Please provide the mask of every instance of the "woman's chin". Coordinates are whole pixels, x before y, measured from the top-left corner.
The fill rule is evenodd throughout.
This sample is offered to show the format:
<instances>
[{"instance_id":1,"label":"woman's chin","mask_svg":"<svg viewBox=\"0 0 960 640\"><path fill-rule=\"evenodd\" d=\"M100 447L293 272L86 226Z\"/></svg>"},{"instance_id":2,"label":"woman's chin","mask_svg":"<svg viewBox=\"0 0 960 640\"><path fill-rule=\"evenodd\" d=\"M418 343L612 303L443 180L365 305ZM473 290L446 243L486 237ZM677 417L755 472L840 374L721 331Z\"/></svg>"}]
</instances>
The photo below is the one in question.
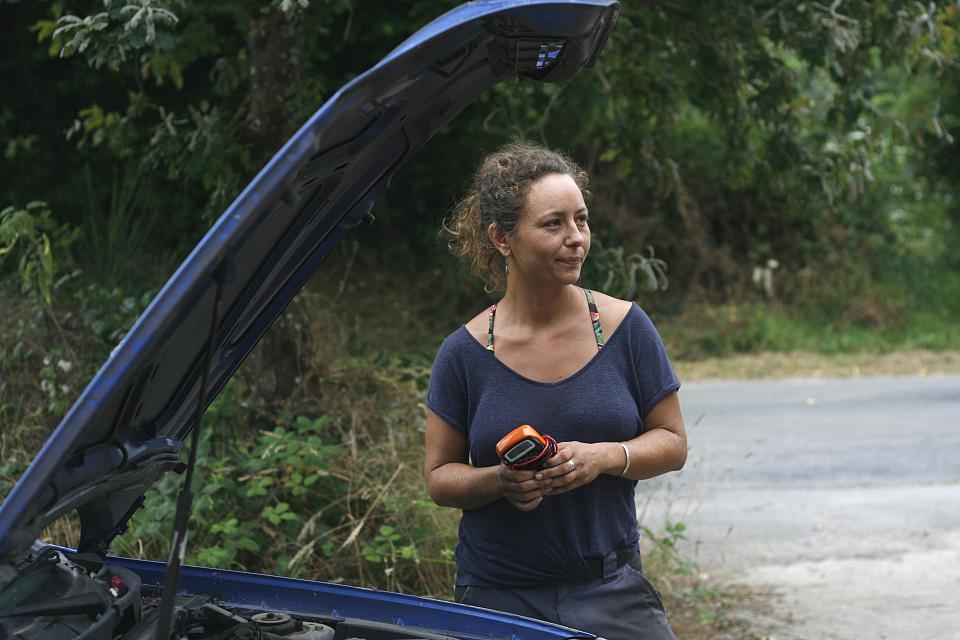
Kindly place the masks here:
<instances>
[{"instance_id":1,"label":"woman's chin","mask_svg":"<svg viewBox=\"0 0 960 640\"><path fill-rule=\"evenodd\" d=\"M538 287L550 288L567 286L580 284L581 268L569 268L558 269L543 273L534 280L530 281L529 284Z\"/></svg>"},{"instance_id":2,"label":"woman's chin","mask_svg":"<svg viewBox=\"0 0 960 640\"><path fill-rule=\"evenodd\" d=\"M558 280L565 285L575 285L579 283L581 276L581 268L575 269L568 269L559 274L558 275Z\"/></svg>"}]
</instances>

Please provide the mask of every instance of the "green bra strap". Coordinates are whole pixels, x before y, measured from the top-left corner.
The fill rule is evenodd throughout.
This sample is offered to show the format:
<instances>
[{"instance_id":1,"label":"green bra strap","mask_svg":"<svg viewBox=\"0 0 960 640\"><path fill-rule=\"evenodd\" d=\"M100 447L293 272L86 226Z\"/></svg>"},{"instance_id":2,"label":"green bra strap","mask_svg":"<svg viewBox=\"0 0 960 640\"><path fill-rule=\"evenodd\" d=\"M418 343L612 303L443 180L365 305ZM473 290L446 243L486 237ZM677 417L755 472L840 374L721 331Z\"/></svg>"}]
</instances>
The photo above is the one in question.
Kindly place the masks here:
<instances>
[{"instance_id":1,"label":"green bra strap","mask_svg":"<svg viewBox=\"0 0 960 640\"><path fill-rule=\"evenodd\" d=\"M601 324L597 306L593 297L592 290L584 289L585 294L588 302L588 306L595 336L598 350L603 348L605 343Z\"/></svg>"}]
</instances>

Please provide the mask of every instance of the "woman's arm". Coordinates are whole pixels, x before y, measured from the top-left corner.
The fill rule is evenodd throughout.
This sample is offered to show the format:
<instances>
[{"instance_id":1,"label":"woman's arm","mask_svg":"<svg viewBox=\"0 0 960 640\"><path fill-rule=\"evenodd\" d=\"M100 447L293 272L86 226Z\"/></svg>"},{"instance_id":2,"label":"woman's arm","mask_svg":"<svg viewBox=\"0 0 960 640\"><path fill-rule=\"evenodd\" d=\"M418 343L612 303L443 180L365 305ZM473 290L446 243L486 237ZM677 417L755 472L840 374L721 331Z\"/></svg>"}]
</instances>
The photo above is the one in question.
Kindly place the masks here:
<instances>
[{"instance_id":1,"label":"woman's arm","mask_svg":"<svg viewBox=\"0 0 960 640\"><path fill-rule=\"evenodd\" d=\"M623 477L633 480L642 480L683 468L687 454L687 444L684 424L677 393L673 392L660 401L646 417L646 427L641 435L624 443L630 450L630 465ZM540 474L545 479L553 479L551 494L562 493L590 483L602 473L620 477L628 457L619 442L587 443L573 441L561 443L557 454Z\"/></svg>"},{"instance_id":2,"label":"woman's arm","mask_svg":"<svg viewBox=\"0 0 960 640\"><path fill-rule=\"evenodd\" d=\"M467 443L463 435L428 408L425 429L425 479L428 492L436 504L468 510L480 508L504 497L520 510L528 511L537 507L552 481L535 480L533 471L514 471L505 465L477 468L468 464Z\"/></svg>"},{"instance_id":3,"label":"woman's arm","mask_svg":"<svg viewBox=\"0 0 960 640\"><path fill-rule=\"evenodd\" d=\"M634 480L648 479L668 472L682 469L685 463L688 449L684 422L677 393L673 392L669 394L654 407L646 417L644 434L624 443L630 450L630 466L624 477ZM617 457L618 470L614 464L613 475L619 476L625 463L625 455L622 449Z\"/></svg>"}]
</instances>

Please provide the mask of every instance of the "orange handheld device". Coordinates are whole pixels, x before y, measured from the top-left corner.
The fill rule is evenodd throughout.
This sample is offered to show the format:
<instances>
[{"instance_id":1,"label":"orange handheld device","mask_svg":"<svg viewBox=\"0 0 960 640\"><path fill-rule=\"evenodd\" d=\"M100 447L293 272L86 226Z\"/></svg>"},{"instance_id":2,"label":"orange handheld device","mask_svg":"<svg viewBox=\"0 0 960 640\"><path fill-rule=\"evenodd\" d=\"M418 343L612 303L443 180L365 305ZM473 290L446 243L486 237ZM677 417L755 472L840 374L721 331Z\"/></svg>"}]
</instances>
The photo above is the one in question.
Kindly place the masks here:
<instances>
[{"instance_id":1,"label":"orange handheld device","mask_svg":"<svg viewBox=\"0 0 960 640\"><path fill-rule=\"evenodd\" d=\"M542 469L545 461L557 453L557 441L550 436L538 433L536 429L529 425L523 425L511 431L496 444L496 451L502 462L518 470Z\"/></svg>"}]
</instances>

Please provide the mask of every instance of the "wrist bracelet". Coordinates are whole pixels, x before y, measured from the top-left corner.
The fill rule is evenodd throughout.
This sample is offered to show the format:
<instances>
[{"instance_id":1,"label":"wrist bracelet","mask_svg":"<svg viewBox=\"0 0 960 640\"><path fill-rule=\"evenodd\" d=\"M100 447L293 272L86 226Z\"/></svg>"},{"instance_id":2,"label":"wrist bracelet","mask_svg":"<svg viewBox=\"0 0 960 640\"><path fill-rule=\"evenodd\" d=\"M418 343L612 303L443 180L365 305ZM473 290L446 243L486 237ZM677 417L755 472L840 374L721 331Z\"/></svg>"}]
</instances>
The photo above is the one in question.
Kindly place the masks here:
<instances>
[{"instance_id":1,"label":"wrist bracelet","mask_svg":"<svg viewBox=\"0 0 960 640\"><path fill-rule=\"evenodd\" d=\"M631 462L631 458L630 451L627 445L623 442L618 442L623 449L626 457L626 462L624 467L619 477L623 477L629 469Z\"/></svg>"}]
</instances>

